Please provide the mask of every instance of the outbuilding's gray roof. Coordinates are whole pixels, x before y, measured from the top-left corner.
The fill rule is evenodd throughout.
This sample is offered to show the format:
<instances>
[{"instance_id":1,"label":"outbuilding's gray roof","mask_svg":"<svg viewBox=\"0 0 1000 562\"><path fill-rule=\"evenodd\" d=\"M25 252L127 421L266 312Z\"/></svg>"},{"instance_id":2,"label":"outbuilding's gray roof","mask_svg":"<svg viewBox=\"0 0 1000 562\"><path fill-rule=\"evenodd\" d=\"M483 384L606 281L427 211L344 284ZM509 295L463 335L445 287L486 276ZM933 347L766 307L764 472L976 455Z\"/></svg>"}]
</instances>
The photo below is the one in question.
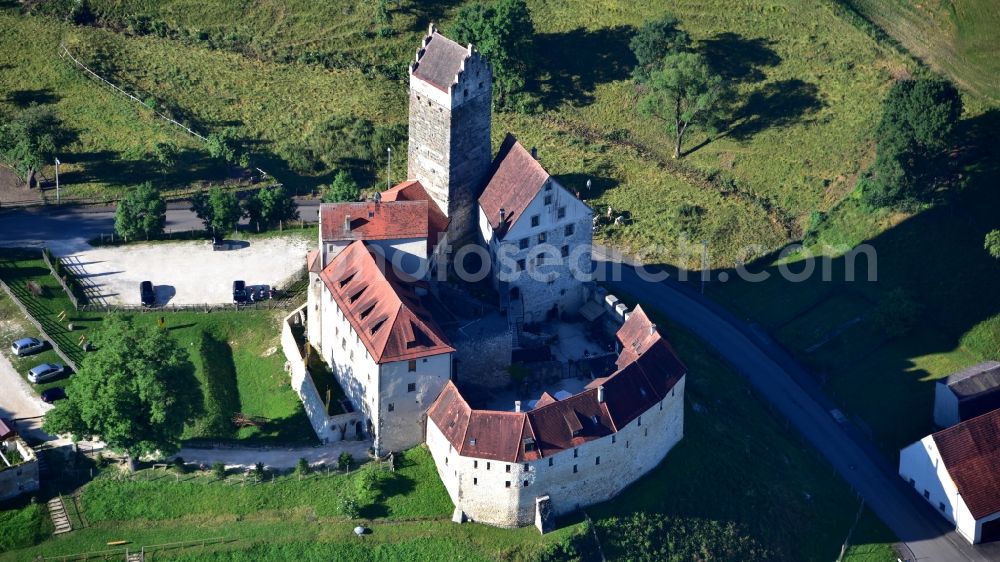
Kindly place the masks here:
<instances>
[{"instance_id":1,"label":"outbuilding's gray roof","mask_svg":"<svg viewBox=\"0 0 1000 562\"><path fill-rule=\"evenodd\" d=\"M952 374L943 381L960 400L965 400L1000 391L1000 362L994 361L987 361L962 370Z\"/></svg>"}]
</instances>

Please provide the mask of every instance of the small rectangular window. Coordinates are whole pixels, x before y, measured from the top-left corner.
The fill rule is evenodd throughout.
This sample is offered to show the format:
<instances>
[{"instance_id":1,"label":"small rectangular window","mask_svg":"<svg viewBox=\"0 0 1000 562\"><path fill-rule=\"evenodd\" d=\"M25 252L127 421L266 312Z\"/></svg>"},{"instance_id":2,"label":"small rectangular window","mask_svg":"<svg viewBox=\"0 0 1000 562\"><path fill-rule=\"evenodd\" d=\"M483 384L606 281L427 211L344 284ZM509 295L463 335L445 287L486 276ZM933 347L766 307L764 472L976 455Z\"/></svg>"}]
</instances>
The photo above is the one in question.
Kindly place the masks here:
<instances>
[{"instance_id":1,"label":"small rectangular window","mask_svg":"<svg viewBox=\"0 0 1000 562\"><path fill-rule=\"evenodd\" d=\"M946 510L945 504L942 502L940 502L939 505L939 510L944 513Z\"/></svg>"},{"instance_id":2,"label":"small rectangular window","mask_svg":"<svg viewBox=\"0 0 1000 562\"><path fill-rule=\"evenodd\" d=\"M543 232L538 234L538 243L541 244L545 243L547 239L546 233Z\"/></svg>"},{"instance_id":3,"label":"small rectangular window","mask_svg":"<svg viewBox=\"0 0 1000 562\"><path fill-rule=\"evenodd\" d=\"M600 465L600 456L597 456L595 459L595 465Z\"/></svg>"},{"instance_id":4,"label":"small rectangular window","mask_svg":"<svg viewBox=\"0 0 1000 562\"><path fill-rule=\"evenodd\" d=\"M524 238L519 241L519 249L522 250L527 249L529 245L530 240L528 238Z\"/></svg>"},{"instance_id":5,"label":"small rectangular window","mask_svg":"<svg viewBox=\"0 0 1000 562\"><path fill-rule=\"evenodd\" d=\"M475 460L473 462L473 469L478 468L478 462L479 461Z\"/></svg>"},{"instance_id":6,"label":"small rectangular window","mask_svg":"<svg viewBox=\"0 0 1000 562\"><path fill-rule=\"evenodd\" d=\"M416 388L416 384L414 383L409 383L407 387L407 391L410 392L415 392Z\"/></svg>"},{"instance_id":7,"label":"small rectangular window","mask_svg":"<svg viewBox=\"0 0 1000 562\"><path fill-rule=\"evenodd\" d=\"M491 464L492 463L488 462L486 464L486 470L490 470L491 466Z\"/></svg>"},{"instance_id":8,"label":"small rectangular window","mask_svg":"<svg viewBox=\"0 0 1000 562\"><path fill-rule=\"evenodd\" d=\"M408 362L408 372L415 372L417 369L417 364L416 360L411 360L409 361Z\"/></svg>"},{"instance_id":9,"label":"small rectangular window","mask_svg":"<svg viewBox=\"0 0 1000 562\"><path fill-rule=\"evenodd\" d=\"M516 262L518 271L524 271L526 267L526 261L523 259L521 259Z\"/></svg>"},{"instance_id":10,"label":"small rectangular window","mask_svg":"<svg viewBox=\"0 0 1000 562\"><path fill-rule=\"evenodd\" d=\"M573 451L573 455L575 459L576 458L578 457L578 449L575 448Z\"/></svg>"},{"instance_id":11,"label":"small rectangular window","mask_svg":"<svg viewBox=\"0 0 1000 562\"><path fill-rule=\"evenodd\" d=\"M573 465L573 473L577 473L578 471L578 467L577 465Z\"/></svg>"},{"instance_id":12,"label":"small rectangular window","mask_svg":"<svg viewBox=\"0 0 1000 562\"><path fill-rule=\"evenodd\" d=\"M561 256L565 258L569 256L569 246L564 244L561 248Z\"/></svg>"},{"instance_id":13,"label":"small rectangular window","mask_svg":"<svg viewBox=\"0 0 1000 562\"><path fill-rule=\"evenodd\" d=\"M511 471L511 465L507 463L505 472L510 473Z\"/></svg>"},{"instance_id":14,"label":"small rectangular window","mask_svg":"<svg viewBox=\"0 0 1000 562\"><path fill-rule=\"evenodd\" d=\"M923 493L925 499L929 499L930 495L928 490L925 489Z\"/></svg>"},{"instance_id":15,"label":"small rectangular window","mask_svg":"<svg viewBox=\"0 0 1000 562\"><path fill-rule=\"evenodd\" d=\"M393 412L394 410L394 405L393 403L389 403L387 408L388 412Z\"/></svg>"},{"instance_id":16,"label":"small rectangular window","mask_svg":"<svg viewBox=\"0 0 1000 562\"><path fill-rule=\"evenodd\" d=\"M553 466L553 458L549 458L548 461L548 466Z\"/></svg>"},{"instance_id":17,"label":"small rectangular window","mask_svg":"<svg viewBox=\"0 0 1000 562\"><path fill-rule=\"evenodd\" d=\"M641 426L641 421L642 423L641 417L640 415L637 419L637 426Z\"/></svg>"},{"instance_id":18,"label":"small rectangular window","mask_svg":"<svg viewBox=\"0 0 1000 562\"><path fill-rule=\"evenodd\" d=\"M528 479L523 481L523 486L526 487L528 487L529 483Z\"/></svg>"},{"instance_id":19,"label":"small rectangular window","mask_svg":"<svg viewBox=\"0 0 1000 562\"><path fill-rule=\"evenodd\" d=\"M574 234L575 230L575 225L573 224L569 224L565 226L565 231L564 229L565 236L571 236Z\"/></svg>"},{"instance_id":20,"label":"small rectangular window","mask_svg":"<svg viewBox=\"0 0 1000 562\"><path fill-rule=\"evenodd\" d=\"M478 485L478 478L474 478L473 480L473 484L476 485Z\"/></svg>"},{"instance_id":21,"label":"small rectangular window","mask_svg":"<svg viewBox=\"0 0 1000 562\"><path fill-rule=\"evenodd\" d=\"M539 215L535 215L531 217L531 226L534 227L538 227L540 224L540 217Z\"/></svg>"},{"instance_id":22,"label":"small rectangular window","mask_svg":"<svg viewBox=\"0 0 1000 562\"><path fill-rule=\"evenodd\" d=\"M524 471L526 472L530 471L530 467L528 463L524 463Z\"/></svg>"},{"instance_id":23,"label":"small rectangular window","mask_svg":"<svg viewBox=\"0 0 1000 562\"><path fill-rule=\"evenodd\" d=\"M557 211L557 217L560 219L564 218L566 214L566 210L565 207L559 207Z\"/></svg>"},{"instance_id":24,"label":"small rectangular window","mask_svg":"<svg viewBox=\"0 0 1000 562\"><path fill-rule=\"evenodd\" d=\"M612 439L611 440L612 444L615 444L616 442L616 435L611 435Z\"/></svg>"},{"instance_id":25,"label":"small rectangular window","mask_svg":"<svg viewBox=\"0 0 1000 562\"><path fill-rule=\"evenodd\" d=\"M511 481L506 481L505 484L505 488L510 488L511 486Z\"/></svg>"}]
</instances>

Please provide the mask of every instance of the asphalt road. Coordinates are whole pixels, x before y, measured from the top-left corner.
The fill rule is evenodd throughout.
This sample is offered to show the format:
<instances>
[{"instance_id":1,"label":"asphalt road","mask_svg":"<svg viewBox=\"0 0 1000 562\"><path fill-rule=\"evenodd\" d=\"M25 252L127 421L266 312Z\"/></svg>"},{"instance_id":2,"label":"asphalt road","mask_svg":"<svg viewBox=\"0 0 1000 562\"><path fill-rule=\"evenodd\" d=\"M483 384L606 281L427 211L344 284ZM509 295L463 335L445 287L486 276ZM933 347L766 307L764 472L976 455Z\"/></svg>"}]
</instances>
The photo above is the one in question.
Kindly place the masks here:
<instances>
[{"instance_id":1,"label":"asphalt road","mask_svg":"<svg viewBox=\"0 0 1000 562\"><path fill-rule=\"evenodd\" d=\"M104 235L109 237L114 230L114 207L88 207L70 206L60 207L53 206L6 209L0 209L0 246L37 246L52 240L81 243ZM203 228L202 222L192 213L188 202L180 201L169 203L166 215L166 230L176 232ZM315 199L296 198L301 218L307 222L316 222L319 202ZM242 224L247 224L245 219Z\"/></svg>"},{"instance_id":2,"label":"asphalt road","mask_svg":"<svg viewBox=\"0 0 1000 562\"><path fill-rule=\"evenodd\" d=\"M849 426L838 424L829 413L831 406L809 389L803 377L808 375L778 346L692 289L672 281L651 282L640 277L635 269L624 266L618 279L609 278L608 282L614 288L640 298L642 302L690 330L716 349L723 358L749 379L758 394L770 402L828 461L911 551L917 560L951 562L1000 560L1000 544L972 547L897 476L896 472L874 448ZM604 253L595 248L595 259L606 268Z\"/></svg>"}]
</instances>

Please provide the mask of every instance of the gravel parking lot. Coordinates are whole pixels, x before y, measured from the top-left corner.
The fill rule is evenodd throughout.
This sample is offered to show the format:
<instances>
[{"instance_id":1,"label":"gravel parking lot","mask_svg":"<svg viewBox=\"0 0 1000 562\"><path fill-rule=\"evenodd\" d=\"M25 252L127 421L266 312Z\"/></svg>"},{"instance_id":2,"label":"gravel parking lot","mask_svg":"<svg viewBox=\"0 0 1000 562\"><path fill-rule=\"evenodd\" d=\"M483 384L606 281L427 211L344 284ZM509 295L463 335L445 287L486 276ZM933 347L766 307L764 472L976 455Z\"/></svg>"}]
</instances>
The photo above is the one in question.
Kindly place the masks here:
<instances>
[{"instance_id":1,"label":"gravel parking lot","mask_svg":"<svg viewBox=\"0 0 1000 562\"><path fill-rule=\"evenodd\" d=\"M280 289L286 287L304 266L309 243L300 237L258 239L247 242L236 242L237 248L224 251L214 251L210 241L164 242L113 247L82 247L78 244L51 242L50 248L86 279L95 285L100 301L109 304L140 305L139 284L147 279L155 285L156 305L185 304L219 304L232 303L232 282L237 279L245 281L247 285L267 285Z\"/></svg>"}]
</instances>

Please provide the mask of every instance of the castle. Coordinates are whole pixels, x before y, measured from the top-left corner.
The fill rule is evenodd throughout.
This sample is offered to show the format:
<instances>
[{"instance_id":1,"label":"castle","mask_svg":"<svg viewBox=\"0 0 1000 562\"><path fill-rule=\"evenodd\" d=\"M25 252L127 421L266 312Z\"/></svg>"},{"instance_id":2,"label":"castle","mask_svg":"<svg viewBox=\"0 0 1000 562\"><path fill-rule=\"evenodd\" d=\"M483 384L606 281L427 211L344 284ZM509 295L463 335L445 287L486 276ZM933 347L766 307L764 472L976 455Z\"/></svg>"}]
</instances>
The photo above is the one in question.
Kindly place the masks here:
<instances>
[{"instance_id":1,"label":"castle","mask_svg":"<svg viewBox=\"0 0 1000 562\"><path fill-rule=\"evenodd\" d=\"M543 531L551 526L552 517L610 498L658 464L683 435L683 399L686 368L640 307L628 315L618 304L617 356L609 370L575 393L545 393L522 409L518 400L512 412L472 408L455 383L455 349L436 320L443 313L435 291L467 249L479 250L511 331L517 335L524 326L577 315L598 290L590 279L593 211L547 172L534 154L508 134L491 159L491 68L472 45L462 46L439 34L432 24L410 67L408 180L375 196L373 201L322 205L318 246L307 258L310 284L305 312L306 339L332 369L348 401L356 435L371 438L377 455L426 443L456 508L454 518L507 527L535 524ZM477 365L463 365L463 378Z\"/></svg>"}]
</instances>

